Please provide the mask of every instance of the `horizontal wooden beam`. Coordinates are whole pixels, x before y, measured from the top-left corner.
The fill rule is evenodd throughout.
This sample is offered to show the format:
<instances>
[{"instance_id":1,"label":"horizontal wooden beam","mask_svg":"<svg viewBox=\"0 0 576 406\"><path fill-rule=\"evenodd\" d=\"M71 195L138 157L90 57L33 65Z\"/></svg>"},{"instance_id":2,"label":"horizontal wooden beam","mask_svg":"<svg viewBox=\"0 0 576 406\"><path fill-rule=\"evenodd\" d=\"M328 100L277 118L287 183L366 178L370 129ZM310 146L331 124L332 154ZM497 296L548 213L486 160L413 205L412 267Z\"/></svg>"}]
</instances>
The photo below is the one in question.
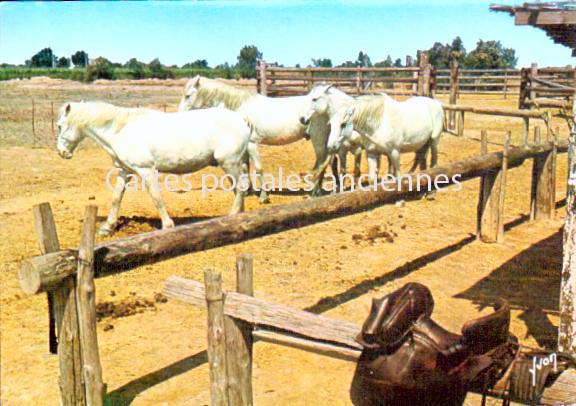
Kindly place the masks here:
<instances>
[{"instance_id":1,"label":"horizontal wooden beam","mask_svg":"<svg viewBox=\"0 0 576 406\"><path fill-rule=\"evenodd\" d=\"M400 190L386 190L379 186L376 190L359 190L260 209L231 216L225 216L168 229L144 233L99 244L95 248L95 272L97 276L125 271L147 263L153 263L189 253L206 250L316 223L368 210L382 205L394 203L420 194L419 190L410 190L408 184L419 185L424 191L438 179L450 179L459 174L462 182L474 178L501 166L502 152L480 155L425 171L418 174L404 175ZM22 261L19 273L20 286L26 294L35 294L54 289L67 277L75 274L77 266L77 250L67 250L30 258ZM521 165L524 160L552 150L551 143L510 148L509 155L509 168ZM557 152L567 152L567 141L560 141Z\"/></svg>"},{"instance_id":2,"label":"horizontal wooden beam","mask_svg":"<svg viewBox=\"0 0 576 406\"><path fill-rule=\"evenodd\" d=\"M361 326L350 322L334 319L266 301L234 292L225 292L224 314L256 325L276 329L326 343L337 344L351 349L362 350L362 346L354 338L361 331ZM206 308L205 288L202 283L192 280L176 276L172 276L167 279L164 288L164 293L167 297L200 307Z\"/></svg>"},{"instance_id":3,"label":"horizontal wooden beam","mask_svg":"<svg viewBox=\"0 0 576 406\"><path fill-rule=\"evenodd\" d=\"M534 26L549 25L567 25L569 24L576 25L576 10L537 10L533 11L515 11L515 25L530 25Z\"/></svg>"},{"instance_id":4,"label":"horizontal wooden beam","mask_svg":"<svg viewBox=\"0 0 576 406\"><path fill-rule=\"evenodd\" d=\"M443 109L451 111L462 111L477 114L481 114L512 117L529 118L543 119L548 113L544 111L532 110L506 109L479 107L457 105L443 104Z\"/></svg>"}]
</instances>

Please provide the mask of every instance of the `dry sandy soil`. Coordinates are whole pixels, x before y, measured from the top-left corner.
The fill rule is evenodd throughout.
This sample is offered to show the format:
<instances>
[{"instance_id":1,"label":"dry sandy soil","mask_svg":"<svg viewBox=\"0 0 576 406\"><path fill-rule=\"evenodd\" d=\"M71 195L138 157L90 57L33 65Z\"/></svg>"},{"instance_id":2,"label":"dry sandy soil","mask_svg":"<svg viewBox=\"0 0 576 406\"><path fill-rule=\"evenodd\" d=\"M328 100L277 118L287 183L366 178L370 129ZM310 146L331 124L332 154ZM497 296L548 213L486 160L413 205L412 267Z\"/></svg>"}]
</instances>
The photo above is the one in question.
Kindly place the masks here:
<instances>
[{"instance_id":1,"label":"dry sandy soil","mask_svg":"<svg viewBox=\"0 0 576 406\"><path fill-rule=\"evenodd\" d=\"M97 280L97 302L153 301L167 277L174 274L200 280L205 267L222 272L225 287L233 287L235 255L248 252L254 256L256 297L359 323L367 316L371 297L384 295L413 280L430 286L436 301L435 320L457 333L464 322L488 311L485 305L498 296L508 299L513 305L512 330L526 346L553 347L556 339L561 251L561 231L564 213L566 158L560 155L558 171L558 209L555 221L528 222L531 163L509 172L506 201L506 241L502 244L485 245L474 238L479 181L468 181L460 192L444 191L433 201L410 201L403 207L389 206L241 243L190 255ZM49 201L53 208L62 247L77 247L85 205L98 204L101 224L110 206L110 194L104 183L110 160L103 151L87 144L68 162L57 157L50 132L51 100L57 108L63 100L109 100L119 104L175 108L182 87L156 83L143 87L128 82L87 85L65 82L22 81L0 84L1 200L0 204L1 322L1 398L4 405L59 404L57 357L48 355L46 296L27 297L20 291L16 277L20 260L39 253L34 231L32 205ZM111 405L207 405L209 401L205 311L171 300L137 309L126 317L104 317L98 324L100 352ZM256 405L350 405L348 392L355 364L267 344L255 343L253 392ZM480 128L490 130L490 150L499 150L504 130L513 130L513 142L519 142L521 121L471 115L467 119L466 138L460 139L446 134L441 145L441 164L478 154ZM166 204L178 225L224 215L232 201L231 193L215 191L202 200L199 189L186 193L165 193ZM141 192L127 193L122 210L122 226L113 239L159 228L158 216L148 196ZM314 162L310 143L303 141L284 147L263 147L263 161L271 174L281 165L286 173L306 173ZM463 99L466 104L515 107L516 99ZM374 226L396 235L391 242L385 238L363 239ZM272 194L272 204L300 201L306 196ZM31 136L31 98L35 99L36 137ZM257 210L260 206L255 196L247 199L247 210ZM478 396L469 395L468 405L480 405ZM412 156L404 156L403 169L408 169ZM560 122L563 137L567 136L566 126Z\"/></svg>"}]
</instances>

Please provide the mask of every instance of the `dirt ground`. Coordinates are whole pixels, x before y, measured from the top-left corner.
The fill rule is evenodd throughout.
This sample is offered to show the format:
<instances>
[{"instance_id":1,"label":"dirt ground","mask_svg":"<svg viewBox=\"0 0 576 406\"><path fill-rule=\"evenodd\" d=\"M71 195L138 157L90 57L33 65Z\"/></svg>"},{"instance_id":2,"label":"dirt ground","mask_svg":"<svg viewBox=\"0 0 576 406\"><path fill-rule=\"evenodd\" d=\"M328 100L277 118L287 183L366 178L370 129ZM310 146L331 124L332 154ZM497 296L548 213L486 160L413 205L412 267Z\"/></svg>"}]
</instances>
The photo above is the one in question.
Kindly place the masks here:
<instances>
[{"instance_id":1,"label":"dirt ground","mask_svg":"<svg viewBox=\"0 0 576 406\"><path fill-rule=\"evenodd\" d=\"M222 272L225 288L233 287L235 255L249 252L254 258L256 297L362 324L368 313L372 296L380 297L413 280L428 285L436 301L434 318L445 327L457 333L464 322L490 310L485 305L498 296L508 299L513 307L512 331L525 345L552 349L556 341L565 188L566 156L558 156L557 213L555 221L528 222L531 162L509 172L505 209L506 237L504 244L483 244L474 238L479 181L467 181L460 192L442 191L435 200L408 201L403 208L393 205L159 263L97 280L97 301L104 310L112 304L126 303L134 311L103 313L98 329L101 359L111 405L209 405L209 388L206 350L206 312L175 301L154 301L166 278L174 274L200 280L205 267ZM88 144L77 152L72 160L61 160L51 144L51 101L56 110L64 100L107 100L118 104L176 108L182 83L138 85L129 82L86 85L60 81L21 81L0 84L0 135L1 157L0 246L1 398L3 405L59 405L58 358L48 354L46 295L27 297L18 289L17 272L20 260L39 254L33 223L32 205L47 201L52 205L62 247L78 247L84 206L97 204L101 225L110 207L110 194L104 180L111 163L105 152ZM350 405L348 392L355 364L268 344L254 344L254 393L256 405ZM489 130L491 151L499 150L505 130L513 130L513 143L520 143L521 120L468 115L464 139L445 134L441 146L440 165L478 154L478 139L481 128ZM164 193L167 208L179 225L226 214L232 202L231 192L215 191L202 198L199 189L186 193ZM158 229L159 219L150 199L144 192L127 192L122 209L122 227L112 239ZM282 166L284 173L307 173L314 160L310 143L303 141L284 147L262 147L263 163L271 174ZM515 107L516 99L463 98L463 104ZM303 194L272 194L272 205L305 199ZM389 232L394 238L364 239L375 226ZM35 99L36 135L31 135L31 99ZM248 211L261 207L255 196L247 198ZM469 395L467 405L480 405L479 396ZM403 169L408 170L413 156L403 157ZM566 125L558 120L562 139L567 137ZM191 178L198 183L200 173Z\"/></svg>"}]
</instances>

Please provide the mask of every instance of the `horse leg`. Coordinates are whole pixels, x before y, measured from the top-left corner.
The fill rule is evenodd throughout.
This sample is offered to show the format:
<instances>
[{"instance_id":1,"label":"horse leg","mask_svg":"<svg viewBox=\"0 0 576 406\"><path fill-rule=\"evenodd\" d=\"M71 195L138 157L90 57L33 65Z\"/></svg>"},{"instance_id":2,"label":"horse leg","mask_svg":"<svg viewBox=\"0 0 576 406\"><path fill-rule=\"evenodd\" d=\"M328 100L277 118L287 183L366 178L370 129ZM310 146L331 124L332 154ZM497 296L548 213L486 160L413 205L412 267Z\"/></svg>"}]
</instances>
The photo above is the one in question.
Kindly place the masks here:
<instances>
[{"instance_id":1,"label":"horse leg","mask_svg":"<svg viewBox=\"0 0 576 406\"><path fill-rule=\"evenodd\" d=\"M354 152L354 160L355 158L354 165L354 169L353 173L354 179L358 179L360 176L361 170L362 150L361 148L357 148Z\"/></svg>"},{"instance_id":2,"label":"horse leg","mask_svg":"<svg viewBox=\"0 0 576 406\"><path fill-rule=\"evenodd\" d=\"M427 153L429 146L428 142L427 144L422 147L418 150L417 150L415 154L415 158L412 166L409 171L411 173L415 171L418 167L422 170L426 170L426 159Z\"/></svg>"},{"instance_id":3,"label":"horse leg","mask_svg":"<svg viewBox=\"0 0 576 406\"><path fill-rule=\"evenodd\" d=\"M437 139L433 139L430 143L431 157L431 161L430 168L434 168L437 166L438 156L438 150L439 138L435 138ZM436 195L436 190L432 190L432 191L426 194L426 198L429 200L434 200Z\"/></svg>"},{"instance_id":4,"label":"horse leg","mask_svg":"<svg viewBox=\"0 0 576 406\"><path fill-rule=\"evenodd\" d=\"M338 154L334 155L331 165L332 172L334 177L335 187L335 191L340 190L340 173L345 172L345 168L346 154L345 152L339 151ZM342 154L344 157L344 161L342 161ZM340 163L340 165L337 164Z\"/></svg>"},{"instance_id":5,"label":"horse leg","mask_svg":"<svg viewBox=\"0 0 576 406\"><path fill-rule=\"evenodd\" d=\"M116 181L116 184L113 190L112 199L112 203L111 208L106 221L99 229L98 234L104 236L111 235L117 226L118 216L122 199L125 191L125 188L127 177L126 173L122 168L118 174Z\"/></svg>"},{"instance_id":6,"label":"horse leg","mask_svg":"<svg viewBox=\"0 0 576 406\"><path fill-rule=\"evenodd\" d=\"M254 143L255 142L250 141L248 145L248 153L253 162L255 171L260 185L260 194L259 199L260 203L267 204L265 203L270 203L270 199L264 187L262 176L262 172L263 170L260 156L258 148L258 144Z\"/></svg>"},{"instance_id":7,"label":"horse leg","mask_svg":"<svg viewBox=\"0 0 576 406\"><path fill-rule=\"evenodd\" d=\"M395 149L394 149L390 152L389 157L389 164L392 170L392 174L396 177L399 175L400 171L400 154L399 150Z\"/></svg>"},{"instance_id":8,"label":"horse leg","mask_svg":"<svg viewBox=\"0 0 576 406\"><path fill-rule=\"evenodd\" d=\"M378 176L379 162L380 154L374 153L367 153L368 171L369 178L370 184L372 186L376 184L378 180Z\"/></svg>"},{"instance_id":9,"label":"horse leg","mask_svg":"<svg viewBox=\"0 0 576 406\"><path fill-rule=\"evenodd\" d=\"M229 215L233 215L244 211L244 199L246 194L249 187L249 182L242 176L244 173L244 166L242 163L234 162L223 162L222 167L227 174L231 176L234 180L234 194L235 196L233 204L229 212Z\"/></svg>"},{"instance_id":10,"label":"horse leg","mask_svg":"<svg viewBox=\"0 0 576 406\"><path fill-rule=\"evenodd\" d=\"M165 207L161 194L160 188L158 184L154 175L155 171L151 169L141 169L137 171L140 176L145 184L147 190L154 203L156 208L160 214L162 225L162 229L171 228L175 225L173 221L170 217Z\"/></svg>"}]
</instances>

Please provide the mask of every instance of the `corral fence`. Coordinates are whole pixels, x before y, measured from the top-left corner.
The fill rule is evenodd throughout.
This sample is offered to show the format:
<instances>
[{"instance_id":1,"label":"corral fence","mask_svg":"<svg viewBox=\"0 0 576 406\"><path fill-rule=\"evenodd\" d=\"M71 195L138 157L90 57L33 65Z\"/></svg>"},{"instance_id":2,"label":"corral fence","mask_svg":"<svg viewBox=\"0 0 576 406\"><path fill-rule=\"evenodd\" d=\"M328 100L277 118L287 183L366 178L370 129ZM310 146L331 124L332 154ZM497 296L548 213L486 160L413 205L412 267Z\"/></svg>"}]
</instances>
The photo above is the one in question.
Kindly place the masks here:
<instances>
[{"instance_id":1,"label":"corral fence","mask_svg":"<svg viewBox=\"0 0 576 406\"><path fill-rule=\"evenodd\" d=\"M330 68L316 67L296 68L271 66L262 60L257 61L257 89L260 94L270 96L290 96L307 94L315 85L322 83L334 84L349 95L357 95L384 93L394 96L421 96L450 95L450 103L455 105L460 95L468 94L489 95L499 95L505 98L519 95L519 108L536 107L571 108L570 99L576 85L576 69L571 67L557 68L539 68L533 63L531 68L513 69L462 69L456 60L451 62L450 69L436 69L429 63L428 52L421 52L417 62L414 66L411 58L407 58L406 67L336 67Z\"/></svg>"},{"instance_id":2,"label":"corral fence","mask_svg":"<svg viewBox=\"0 0 576 406\"><path fill-rule=\"evenodd\" d=\"M20 286L26 294L48 293L51 325L50 350L58 353L60 372L59 386L63 405L103 405L107 385L103 384L96 326L96 295L94 277L126 271L145 264L154 263L178 256L239 242L356 213L421 195L426 190L449 185L457 174L462 181L481 178L476 220L478 238L485 242L501 242L504 238L504 223L503 219L507 175L509 169L522 165L528 159L533 159L530 217L536 220L553 218L556 205L556 168L557 154L568 151L568 143L553 137L519 146L510 146L510 132L505 136L504 150L497 152L487 153L488 140L487 133L483 130L480 155L415 174L405 175L399 188L393 191L382 187L339 194L261 209L133 236L94 245L96 208L90 205L86 210L81 241L79 249L61 250L50 205L46 203L34 207L36 229L42 255L27 259L22 262L19 273ZM213 302L209 334L214 337L208 353L210 364L221 364L226 360L222 347L222 319L213 315L222 314L222 300L222 295L213 284L207 292L208 301ZM212 389L222 391L222 384L214 374ZM299 346L297 338L288 337L286 345ZM243 293L251 294L251 287L247 284L241 289ZM279 308L271 310L273 319L281 314ZM238 335L247 326L238 324ZM223 401L215 401L214 405L229 405ZM225 399L224 395L217 398L213 391L213 399ZM327 347L323 350L330 355L332 350ZM252 404L247 400L242 400L242 405ZM261 307L254 313L264 314ZM350 350L358 352L359 348L353 346ZM218 349L213 347L214 342L219 343ZM273 341L278 342L281 338L273 337Z\"/></svg>"},{"instance_id":3,"label":"corral fence","mask_svg":"<svg viewBox=\"0 0 576 406\"><path fill-rule=\"evenodd\" d=\"M532 64L530 68L522 68L521 73L521 80L519 100L519 109L548 107L553 108L570 109L576 90L576 69L570 66L562 68L552 67L539 68L537 64Z\"/></svg>"}]
</instances>

